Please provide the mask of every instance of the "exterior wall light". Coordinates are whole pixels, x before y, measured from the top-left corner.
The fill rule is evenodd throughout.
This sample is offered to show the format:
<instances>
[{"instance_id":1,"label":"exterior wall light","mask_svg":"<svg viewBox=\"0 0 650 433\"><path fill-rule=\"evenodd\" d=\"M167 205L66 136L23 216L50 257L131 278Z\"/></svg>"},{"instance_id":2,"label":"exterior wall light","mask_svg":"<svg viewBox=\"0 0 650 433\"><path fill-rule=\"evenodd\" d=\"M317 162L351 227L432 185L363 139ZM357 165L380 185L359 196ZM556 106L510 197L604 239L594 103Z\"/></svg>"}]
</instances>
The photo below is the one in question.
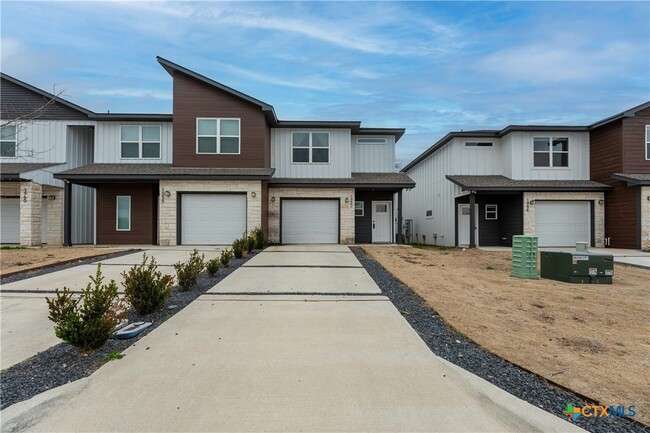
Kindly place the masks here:
<instances>
[{"instance_id":1,"label":"exterior wall light","mask_svg":"<svg viewBox=\"0 0 650 433\"><path fill-rule=\"evenodd\" d=\"M171 194L170 191L164 191L164 196L168 198L172 195Z\"/></svg>"},{"instance_id":2,"label":"exterior wall light","mask_svg":"<svg viewBox=\"0 0 650 433\"><path fill-rule=\"evenodd\" d=\"M598 202L599 206L600 205L604 204L604 200L603 199L599 199Z\"/></svg>"},{"instance_id":3,"label":"exterior wall light","mask_svg":"<svg viewBox=\"0 0 650 433\"><path fill-rule=\"evenodd\" d=\"M345 199L345 203L349 203L349 199L347 196Z\"/></svg>"},{"instance_id":4,"label":"exterior wall light","mask_svg":"<svg viewBox=\"0 0 650 433\"><path fill-rule=\"evenodd\" d=\"M275 197L271 197L271 202L275 202L276 200L276 198Z\"/></svg>"},{"instance_id":5,"label":"exterior wall light","mask_svg":"<svg viewBox=\"0 0 650 433\"><path fill-rule=\"evenodd\" d=\"M256 192L251 192L251 197L255 198L256 196Z\"/></svg>"},{"instance_id":6,"label":"exterior wall light","mask_svg":"<svg viewBox=\"0 0 650 433\"><path fill-rule=\"evenodd\" d=\"M54 195L49 195L48 198L48 200L52 201L56 199L56 196Z\"/></svg>"}]
</instances>

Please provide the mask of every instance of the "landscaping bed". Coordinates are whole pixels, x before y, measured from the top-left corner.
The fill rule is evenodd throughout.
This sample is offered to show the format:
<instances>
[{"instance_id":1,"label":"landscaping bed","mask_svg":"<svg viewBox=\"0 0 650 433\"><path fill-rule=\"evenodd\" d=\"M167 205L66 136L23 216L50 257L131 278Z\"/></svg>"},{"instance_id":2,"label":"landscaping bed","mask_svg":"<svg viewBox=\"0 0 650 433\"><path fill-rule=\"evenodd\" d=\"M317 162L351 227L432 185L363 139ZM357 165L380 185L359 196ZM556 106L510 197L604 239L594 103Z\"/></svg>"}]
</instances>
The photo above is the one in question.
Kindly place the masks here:
<instances>
[{"instance_id":1,"label":"landscaping bed","mask_svg":"<svg viewBox=\"0 0 650 433\"><path fill-rule=\"evenodd\" d=\"M134 338L126 340L110 339L102 348L83 353L66 343L61 343L1 372L0 389L0 410L13 404L30 398L49 389L89 376L106 362L119 357L119 352L136 343L143 337L193 301L258 253L253 251L244 258L230 260L230 267L221 267L211 279L205 271L200 277L195 287L188 291L182 292L178 286L174 287L162 310L150 314L140 315L131 308L128 313L128 319L130 323L141 321L152 322L153 325Z\"/></svg>"},{"instance_id":2,"label":"landscaping bed","mask_svg":"<svg viewBox=\"0 0 650 433\"><path fill-rule=\"evenodd\" d=\"M495 275L485 276L485 272L506 272L508 253L487 253L482 251L442 250L422 250L399 247L365 247L351 249L376 283L435 354L485 379L512 394L561 418L568 402L578 406L594 403L595 397L582 398L580 390L573 392L550 383L529 367L519 368L516 361L493 349L495 341L512 339L513 346L519 340L519 347L540 363L553 354L541 344L535 346L526 341L526 336L534 331L525 326L513 324L514 331L501 335L504 330L496 328L489 317L495 314L491 306L483 301L481 285L490 286L490 296L496 297L509 292L508 284L494 281ZM576 424L592 432L649 432L648 427L629 419L608 417L589 418L579 417ZM601 399L600 404L636 405L637 421L645 421L643 410L648 387L629 397L622 397L618 400ZM609 384L620 379L619 373L604 363L594 371L584 371L586 377L593 373L597 381L603 372L611 376L610 381L601 381L600 386L609 390ZM460 309L451 320L437 308L455 297ZM645 360L628 368L635 370L637 382L646 383L648 375ZM422 278L421 291L429 294L429 299L399 281L397 277L406 282L411 278ZM488 330L479 341L470 329L485 326ZM513 307L499 299L497 305L504 315ZM575 329L557 329L553 339L561 337L563 333L581 332ZM517 280L512 285L521 287L541 281ZM605 286L577 286L582 290L592 292L599 288L603 290ZM626 281L622 267L617 266L615 275ZM573 301L570 290L565 289L566 303ZM638 284L635 272L649 272L625 267L634 271L631 279ZM647 313L636 318L640 322L647 323ZM577 370L591 368L583 364L572 367ZM647 330L643 335L632 336L641 339L648 336ZM527 298L520 296L519 302L522 306ZM647 355L647 346L639 348ZM432 265L438 256L445 256ZM553 377L551 381L564 385ZM462 316L464 320L456 320L457 316ZM513 357L520 353L507 353ZM541 284L555 284L547 281ZM590 335L597 331L593 328ZM647 302L642 306L647 309ZM551 302L544 298L543 302Z\"/></svg>"}]
</instances>

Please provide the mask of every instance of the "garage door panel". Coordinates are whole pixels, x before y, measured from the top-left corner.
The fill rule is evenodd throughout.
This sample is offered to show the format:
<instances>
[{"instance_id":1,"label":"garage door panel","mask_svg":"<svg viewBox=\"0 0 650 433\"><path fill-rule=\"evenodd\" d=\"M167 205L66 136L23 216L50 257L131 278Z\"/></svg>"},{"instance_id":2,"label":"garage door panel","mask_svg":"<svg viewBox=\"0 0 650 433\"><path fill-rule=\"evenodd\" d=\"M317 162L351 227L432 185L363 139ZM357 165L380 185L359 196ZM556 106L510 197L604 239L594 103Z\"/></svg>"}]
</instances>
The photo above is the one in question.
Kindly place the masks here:
<instances>
[{"instance_id":1,"label":"garage door panel","mask_svg":"<svg viewBox=\"0 0 650 433\"><path fill-rule=\"evenodd\" d=\"M298 244L321 243L331 243L336 244L339 240L339 199L333 199L331 200L283 200L282 205L282 243Z\"/></svg>"},{"instance_id":2,"label":"garage door panel","mask_svg":"<svg viewBox=\"0 0 650 433\"><path fill-rule=\"evenodd\" d=\"M181 243L188 245L229 245L247 231L246 222L246 195L242 194L183 194L181 201Z\"/></svg>"},{"instance_id":3,"label":"garage door panel","mask_svg":"<svg viewBox=\"0 0 650 433\"><path fill-rule=\"evenodd\" d=\"M20 243L20 238L19 222L20 218L20 205L19 198L1 198L0 201L0 243L6 244L7 243Z\"/></svg>"},{"instance_id":4,"label":"garage door panel","mask_svg":"<svg viewBox=\"0 0 650 433\"><path fill-rule=\"evenodd\" d=\"M586 242L590 243L591 237L591 211L589 202L585 201L536 201L535 205L536 209L536 234L538 237L539 246L548 247L568 247L575 246L576 242Z\"/></svg>"}]
</instances>

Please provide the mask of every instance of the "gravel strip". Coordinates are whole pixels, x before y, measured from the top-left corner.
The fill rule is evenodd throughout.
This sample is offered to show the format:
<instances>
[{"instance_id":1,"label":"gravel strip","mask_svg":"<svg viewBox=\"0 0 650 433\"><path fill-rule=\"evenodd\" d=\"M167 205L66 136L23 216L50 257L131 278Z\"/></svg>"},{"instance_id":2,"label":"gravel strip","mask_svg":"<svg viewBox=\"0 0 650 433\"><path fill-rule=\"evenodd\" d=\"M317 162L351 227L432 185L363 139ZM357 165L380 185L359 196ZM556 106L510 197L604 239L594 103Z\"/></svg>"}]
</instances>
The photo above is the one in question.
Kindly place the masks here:
<instances>
[{"instance_id":1,"label":"gravel strip","mask_svg":"<svg viewBox=\"0 0 650 433\"><path fill-rule=\"evenodd\" d=\"M0 410L27 399L45 391L88 376L103 365L105 356L114 351L121 352L130 346L136 343L143 337L193 301L258 253L256 251L241 259L233 258L229 267L222 267L212 279L204 271L194 288L186 292L180 291L179 287L175 286L163 309L157 312L142 316L132 309L128 313L129 323L140 321L152 322L153 325L134 338L126 340L109 339L103 347L97 350L84 353L80 352L67 343L61 343L46 350L32 357L1 372L0 381ZM173 309L168 308L175 305Z\"/></svg>"},{"instance_id":2,"label":"gravel strip","mask_svg":"<svg viewBox=\"0 0 650 433\"><path fill-rule=\"evenodd\" d=\"M129 249L107 254L105 255L79 259L68 263L57 265L56 263L37 270L31 271L27 270L18 274L0 278L0 284L4 285L5 284L30 278L62 270L81 265L90 264L96 262L127 255L142 251L141 249Z\"/></svg>"},{"instance_id":3,"label":"gravel strip","mask_svg":"<svg viewBox=\"0 0 650 433\"><path fill-rule=\"evenodd\" d=\"M454 330L412 290L395 278L377 262L371 258L360 247L352 247L352 251L375 282L420 336L433 353L486 380L511 394L563 419L567 419L562 413L568 402L577 407L594 403L584 399L510 363L487 351ZM628 432L650 432L650 428L629 419L610 417L601 417L595 418L579 417L575 424L593 433ZM620 402L620 404L634 404L634 402Z\"/></svg>"}]
</instances>

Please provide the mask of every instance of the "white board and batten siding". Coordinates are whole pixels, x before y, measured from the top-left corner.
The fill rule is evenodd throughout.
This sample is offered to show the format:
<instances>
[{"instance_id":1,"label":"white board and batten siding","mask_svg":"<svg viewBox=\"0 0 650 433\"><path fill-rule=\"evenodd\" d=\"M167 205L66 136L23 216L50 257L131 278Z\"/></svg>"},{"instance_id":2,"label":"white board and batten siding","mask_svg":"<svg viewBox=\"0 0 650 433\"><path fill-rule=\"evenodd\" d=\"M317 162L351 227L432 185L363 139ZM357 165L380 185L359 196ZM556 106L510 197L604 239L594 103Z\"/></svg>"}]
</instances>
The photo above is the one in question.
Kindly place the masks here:
<instances>
[{"instance_id":1,"label":"white board and batten siding","mask_svg":"<svg viewBox=\"0 0 650 433\"><path fill-rule=\"evenodd\" d=\"M113 121L107 122L98 122L95 132L95 143L94 160L95 163L123 163L127 164L132 163L141 164L145 163L158 164L168 164L172 163L173 153L172 149L173 141L173 129L172 122L149 122L127 121L123 122ZM133 158L121 159L121 125L144 126L161 126L161 158L157 159L139 158Z\"/></svg>"},{"instance_id":2,"label":"white board and batten siding","mask_svg":"<svg viewBox=\"0 0 650 433\"><path fill-rule=\"evenodd\" d=\"M271 165L276 169L274 177L281 178L350 178L352 173L351 154L351 129L295 128L272 128L271 133ZM292 163L292 132L329 132L329 142L330 148L329 163Z\"/></svg>"},{"instance_id":3,"label":"white board and batten siding","mask_svg":"<svg viewBox=\"0 0 650 433\"><path fill-rule=\"evenodd\" d=\"M351 143L352 151L352 173L383 173L395 171L395 136L357 136L353 135ZM385 144L357 144L357 138L377 138L386 140Z\"/></svg>"}]
</instances>

